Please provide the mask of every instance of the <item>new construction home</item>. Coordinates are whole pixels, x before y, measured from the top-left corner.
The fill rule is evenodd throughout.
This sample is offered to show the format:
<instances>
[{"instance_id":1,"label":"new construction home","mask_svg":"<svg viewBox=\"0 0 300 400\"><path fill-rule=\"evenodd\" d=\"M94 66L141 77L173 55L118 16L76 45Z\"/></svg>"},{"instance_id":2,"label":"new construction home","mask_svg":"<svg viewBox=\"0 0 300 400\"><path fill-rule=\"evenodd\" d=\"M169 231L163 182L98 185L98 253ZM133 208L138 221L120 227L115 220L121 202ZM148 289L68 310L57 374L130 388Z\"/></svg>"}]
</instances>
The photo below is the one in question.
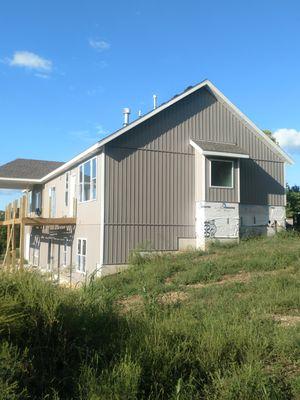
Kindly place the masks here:
<instances>
[{"instance_id":1,"label":"new construction home","mask_svg":"<svg viewBox=\"0 0 300 400\"><path fill-rule=\"evenodd\" d=\"M244 235L261 234L273 234L278 229L285 227L285 163L292 163L291 158L226 98L210 81L206 80L190 88L157 107L155 98L153 110L133 121L129 121L130 109L124 109L124 126L120 129L65 163L18 159L0 167L0 188L24 189L27 197L7 210L5 223L8 227L8 239L14 236L13 229L15 224L20 226L21 242L21 261L60 275L69 270L75 282L92 274L103 275L115 272L126 266L130 252L135 249L151 251L176 251L190 247L204 248L210 240L237 240ZM13 242L7 255L16 248Z\"/></svg>"}]
</instances>

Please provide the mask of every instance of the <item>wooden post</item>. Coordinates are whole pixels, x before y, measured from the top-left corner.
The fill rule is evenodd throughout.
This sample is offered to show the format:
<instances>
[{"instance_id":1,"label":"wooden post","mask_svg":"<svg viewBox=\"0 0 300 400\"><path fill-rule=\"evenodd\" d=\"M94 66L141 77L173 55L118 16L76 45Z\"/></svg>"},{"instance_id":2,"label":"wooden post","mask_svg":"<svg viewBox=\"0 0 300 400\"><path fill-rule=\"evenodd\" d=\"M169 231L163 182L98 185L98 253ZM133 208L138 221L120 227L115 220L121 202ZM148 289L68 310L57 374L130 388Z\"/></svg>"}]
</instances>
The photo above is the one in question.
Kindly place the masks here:
<instances>
[{"instance_id":1,"label":"wooden post","mask_svg":"<svg viewBox=\"0 0 300 400\"><path fill-rule=\"evenodd\" d=\"M12 269L15 269L16 267L16 232L15 220L17 216L17 201L15 201L13 202L12 211L12 221L13 219L12 226L12 233L11 231L12 236L11 240L11 244L12 252L11 250L12 260Z\"/></svg>"},{"instance_id":2,"label":"wooden post","mask_svg":"<svg viewBox=\"0 0 300 400\"><path fill-rule=\"evenodd\" d=\"M11 231L11 224L7 225L7 244L6 261L6 265L7 269L9 269L11 264L11 256L10 249ZM11 204L9 204L6 209L6 220L10 220L11 218Z\"/></svg>"},{"instance_id":3,"label":"wooden post","mask_svg":"<svg viewBox=\"0 0 300 400\"><path fill-rule=\"evenodd\" d=\"M21 221L20 228L20 243L19 247L20 251L20 269L22 270L24 267L24 235L24 221L23 223L26 213L26 209L27 205L26 202L26 196L23 196L20 201L20 217Z\"/></svg>"}]
</instances>

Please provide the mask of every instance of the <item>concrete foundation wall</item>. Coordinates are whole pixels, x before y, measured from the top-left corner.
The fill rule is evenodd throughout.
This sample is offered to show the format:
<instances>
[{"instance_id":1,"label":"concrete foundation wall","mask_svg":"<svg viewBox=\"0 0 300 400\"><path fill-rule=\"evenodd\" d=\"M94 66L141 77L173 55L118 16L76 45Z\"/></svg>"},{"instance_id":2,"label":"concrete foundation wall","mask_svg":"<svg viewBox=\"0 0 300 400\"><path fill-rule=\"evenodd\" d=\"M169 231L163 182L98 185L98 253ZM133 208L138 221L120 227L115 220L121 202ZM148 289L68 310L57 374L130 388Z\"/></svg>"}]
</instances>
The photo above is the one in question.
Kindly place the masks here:
<instances>
[{"instance_id":1,"label":"concrete foundation wall","mask_svg":"<svg viewBox=\"0 0 300 400\"><path fill-rule=\"evenodd\" d=\"M239 208L238 203L205 202L196 202L196 237L197 247L205 249L207 243L213 240L223 240L227 239L232 240L238 240L239 236Z\"/></svg>"},{"instance_id":2,"label":"concrete foundation wall","mask_svg":"<svg viewBox=\"0 0 300 400\"><path fill-rule=\"evenodd\" d=\"M196 247L205 249L210 241L227 241L238 240L243 237L262 235L272 235L280 230L285 229L285 207L281 206L242 205L237 203L203 202L196 202Z\"/></svg>"},{"instance_id":3,"label":"concrete foundation wall","mask_svg":"<svg viewBox=\"0 0 300 400\"><path fill-rule=\"evenodd\" d=\"M284 206L264 206L258 205L254 206L241 204L239 207L240 211L240 233L241 237L244 237L260 235L265 235L263 234L271 235L275 234L279 230L285 229L285 216L286 214Z\"/></svg>"}]
</instances>

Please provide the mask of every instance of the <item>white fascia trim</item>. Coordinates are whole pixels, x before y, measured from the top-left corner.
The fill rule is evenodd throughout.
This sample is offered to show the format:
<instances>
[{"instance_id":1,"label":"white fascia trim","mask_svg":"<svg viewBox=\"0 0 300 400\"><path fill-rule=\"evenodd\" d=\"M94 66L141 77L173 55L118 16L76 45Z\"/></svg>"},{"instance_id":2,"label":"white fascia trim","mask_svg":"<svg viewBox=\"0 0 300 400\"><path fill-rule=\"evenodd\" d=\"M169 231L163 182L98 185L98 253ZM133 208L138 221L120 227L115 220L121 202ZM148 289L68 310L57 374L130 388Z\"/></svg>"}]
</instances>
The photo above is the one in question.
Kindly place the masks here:
<instances>
[{"instance_id":1,"label":"white fascia trim","mask_svg":"<svg viewBox=\"0 0 300 400\"><path fill-rule=\"evenodd\" d=\"M243 113L219 90L209 81L206 81L208 87L218 96L237 114L240 119L245 121L249 125L251 126L253 130L257 133L260 138L266 142L278 153L284 158L286 162L292 165L294 164L294 162L292 158L265 134Z\"/></svg>"},{"instance_id":2,"label":"white fascia trim","mask_svg":"<svg viewBox=\"0 0 300 400\"><path fill-rule=\"evenodd\" d=\"M101 142L97 142L97 143L78 155L67 162L47 175L42 178L40 182L44 182L52 178L58 174L68 169L74 165L75 164L79 163L85 159L89 156L90 156L97 152L102 146Z\"/></svg>"},{"instance_id":3,"label":"white fascia trim","mask_svg":"<svg viewBox=\"0 0 300 400\"><path fill-rule=\"evenodd\" d=\"M6 181L17 182L34 183L40 183L41 181L41 179L32 179L28 178L30 179L22 178L14 178L0 177L0 181Z\"/></svg>"},{"instance_id":4,"label":"white fascia trim","mask_svg":"<svg viewBox=\"0 0 300 400\"><path fill-rule=\"evenodd\" d=\"M233 153L222 152L214 151L203 151L203 155L214 156L218 156L234 158L244 158L248 159L250 158L249 155L245 154Z\"/></svg>"},{"instance_id":5,"label":"white fascia trim","mask_svg":"<svg viewBox=\"0 0 300 400\"><path fill-rule=\"evenodd\" d=\"M190 145L201 154L203 154L203 152L202 148L198 145L191 139L190 140Z\"/></svg>"}]
</instances>

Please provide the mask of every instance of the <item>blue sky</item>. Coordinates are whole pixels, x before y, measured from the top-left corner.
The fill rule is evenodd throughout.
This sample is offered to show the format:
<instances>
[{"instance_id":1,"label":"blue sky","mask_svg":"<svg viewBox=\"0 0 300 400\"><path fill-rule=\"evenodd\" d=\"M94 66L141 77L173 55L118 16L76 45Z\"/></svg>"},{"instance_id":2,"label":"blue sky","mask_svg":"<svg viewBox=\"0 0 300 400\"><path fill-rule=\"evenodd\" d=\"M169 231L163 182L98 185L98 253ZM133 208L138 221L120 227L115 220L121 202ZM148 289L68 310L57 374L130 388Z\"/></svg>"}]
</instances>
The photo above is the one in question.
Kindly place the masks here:
<instances>
[{"instance_id":1,"label":"blue sky","mask_svg":"<svg viewBox=\"0 0 300 400\"><path fill-rule=\"evenodd\" d=\"M152 94L157 93L159 104L187 87L208 78L234 103L261 128L280 132L276 135L296 161L295 165L287 168L287 179L290 184L299 184L300 138L299 94L300 90L300 43L299 39L300 1L256 0L249 2L227 0L209 1L134 1L64 0L29 1L3 0L0 6L0 133L1 142L0 165L18 157L65 161L106 135L122 125L122 107L131 107L133 119L140 108L144 114L152 107ZM0 191L0 209L16 194Z\"/></svg>"}]
</instances>

